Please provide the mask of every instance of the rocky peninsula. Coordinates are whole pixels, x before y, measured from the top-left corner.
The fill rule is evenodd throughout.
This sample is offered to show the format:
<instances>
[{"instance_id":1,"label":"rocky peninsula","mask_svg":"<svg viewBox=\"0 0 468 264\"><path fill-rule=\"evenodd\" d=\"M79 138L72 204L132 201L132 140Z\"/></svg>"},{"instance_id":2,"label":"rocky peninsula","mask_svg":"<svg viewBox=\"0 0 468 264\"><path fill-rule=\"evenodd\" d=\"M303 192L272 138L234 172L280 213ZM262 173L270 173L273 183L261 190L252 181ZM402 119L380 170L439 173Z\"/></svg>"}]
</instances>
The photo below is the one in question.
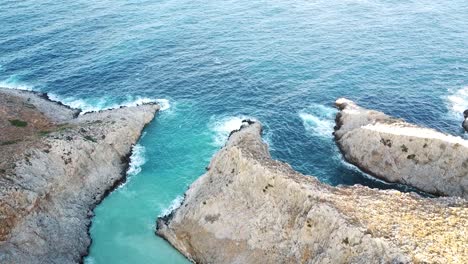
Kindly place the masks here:
<instances>
[{"instance_id":1,"label":"rocky peninsula","mask_svg":"<svg viewBox=\"0 0 468 264\"><path fill-rule=\"evenodd\" d=\"M18 90L0 89L0 263L79 263L87 252L90 241L88 231L94 206L124 178L133 144L138 140L144 126L154 118L160 106L153 104L149 104L90 113L79 115L79 111L49 100L47 95Z\"/></svg>"},{"instance_id":2,"label":"rocky peninsula","mask_svg":"<svg viewBox=\"0 0 468 264\"><path fill-rule=\"evenodd\" d=\"M343 98L336 101L336 105L340 111L336 116L335 139L346 160L372 175L389 182L396 182L409 185L432 194L446 196L457 196L468 198L468 141L461 138L441 133L432 129L417 126L387 115L381 112L366 109L361 107L349 100Z\"/></svg>"},{"instance_id":3,"label":"rocky peninsula","mask_svg":"<svg viewBox=\"0 0 468 264\"><path fill-rule=\"evenodd\" d=\"M249 121L241 129L232 133L227 143L213 158L206 173L190 186L180 207L171 213L157 220L157 234L163 237L192 261L198 263L468 263L468 238L465 233L468 228L468 205L466 200L456 197L436 198L424 198L412 193L403 193L393 190L377 190L362 186L334 187L321 183L313 177L300 174L292 169L288 164L271 159L267 146L261 139L261 124Z\"/></svg>"}]
</instances>

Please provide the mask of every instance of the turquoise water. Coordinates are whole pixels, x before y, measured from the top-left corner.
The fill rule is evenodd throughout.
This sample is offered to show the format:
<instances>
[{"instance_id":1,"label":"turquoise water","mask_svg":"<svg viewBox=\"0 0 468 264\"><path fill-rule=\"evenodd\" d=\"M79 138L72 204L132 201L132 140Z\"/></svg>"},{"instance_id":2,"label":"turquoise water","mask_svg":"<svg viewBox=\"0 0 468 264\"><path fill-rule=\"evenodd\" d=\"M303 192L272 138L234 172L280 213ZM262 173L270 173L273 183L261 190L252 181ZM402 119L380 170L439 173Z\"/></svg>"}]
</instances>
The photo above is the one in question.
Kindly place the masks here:
<instances>
[{"instance_id":1,"label":"turquoise water","mask_svg":"<svg viewBox=\"0 0 468 264\"><path fill-rule=\"evenodd\" d=\"M332 139L334 116L333 102L337 97L346 96L367 107L374 108L419 124L461 136L466 136L460 127L462 111L468 107L468 2L464 0L421 0L417 1L375 0L280 1L272 0L184 1L180 0L146 1L58 1L36 0L16 1L0 0L0 86L49 92L53 98L88 111L119 105L147 101L159 101L165 108L149 127L135 149L128 181L110 195L96 208L91 229L92 243L87 263L186 263L185 259L154 233L155 218L176 203L190 183L202 174L211 157L223 143L231 129L235 129L243 117L254 117L266 125L264 138L269 143L274 157L289 163L296 169L332 185L357 183L380 188L404 188L371 179L343 161Z\"/></svg>"}]
</instances>

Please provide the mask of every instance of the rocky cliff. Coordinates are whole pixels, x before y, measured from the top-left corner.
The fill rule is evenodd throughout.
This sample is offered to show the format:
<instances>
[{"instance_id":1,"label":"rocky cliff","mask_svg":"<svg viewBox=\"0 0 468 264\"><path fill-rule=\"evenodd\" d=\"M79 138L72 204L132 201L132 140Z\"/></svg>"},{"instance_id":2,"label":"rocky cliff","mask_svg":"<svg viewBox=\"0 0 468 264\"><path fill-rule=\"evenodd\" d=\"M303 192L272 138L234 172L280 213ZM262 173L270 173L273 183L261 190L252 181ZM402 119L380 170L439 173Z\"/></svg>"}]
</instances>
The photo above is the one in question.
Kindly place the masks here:
<instances>
[{"instance_id":1,"label":"rocky cliff","mask_svg":"<svg viewBox=\"0 0 468 264\"><path fill-rule=\"evenodd\" d=\"M413 186L426 192L438 195L468 197L468 141L461 138L441 133L431 129L416 126L389 116L381 112L365 109L346 99L340 99L335 102L340 111L336 118L335 137L338 145L347 160L367 172L389 182L397 182Z\"/></svg>"},{"instance_id":2,"label":"rocky cliff","mask_svg":"<svg viewBox=\"0 0 468 264\"><path fill-rule=\"evenodd\" d=\"M206 173L191 185L181 206L170 214L157 220L157 234L163 237L192 261L198 263L409 263L468 263L468 238L465 233L468 228L468 206L467 201L456 197L434 199L422 198L415 194L370 189L360 186L335 188L321 183L313 177L303 175L295 171L287 164L271 159L267 145L261 141L261 124L251 122L246 124L240 130L232 133L226 145L213 158Z\"/></svg>"},{"instance_id":3,"label":"rocky cliff","mask_svg":"<svg viewBox=\"0 0 468 264\"><path fill-rule=\"evenodd\" d=\"M154 105L146 105L123 108L87 114L78 116L79 111L48 100L47 96L35 93L14 90L0 89L0 263L78 263L85 254L90 243L88 231L93 208L124 176L132 146L138 139L144 126L153 119L160 106Z\"/></svg>"}]
</instances>

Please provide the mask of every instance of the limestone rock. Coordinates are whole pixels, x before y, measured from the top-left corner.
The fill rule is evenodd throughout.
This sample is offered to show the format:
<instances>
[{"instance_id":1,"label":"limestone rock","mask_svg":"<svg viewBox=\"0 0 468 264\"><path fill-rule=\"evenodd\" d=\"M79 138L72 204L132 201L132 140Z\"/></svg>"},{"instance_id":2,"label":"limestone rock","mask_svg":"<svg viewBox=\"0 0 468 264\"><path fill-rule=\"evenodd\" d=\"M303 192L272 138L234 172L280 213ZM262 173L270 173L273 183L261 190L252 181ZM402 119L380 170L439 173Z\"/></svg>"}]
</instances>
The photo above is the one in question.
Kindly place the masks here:
<instances>
[{"instance_id":1,"label":"limestone rock","mask_svg":"<svg viewBox=\"0 0 468 264\"><path fill-rule=\"evenodd\" d=\"M468 141L461 138L441 133L431 129L417 126L389 116L381 112L365 109L346 99L337 99L336 104L340 111L337 115L336 120L335 135L336 141L346 160L372 175L390 182L396 182L412 186L429 193L446 196L457 196L468 198Z\"/></svg>"},{"instance_id":2,"label":"limestone rock","mask_svg":"<svg viewBox=\"0 0 468 264\"><path fill-rule=\"evenodd\" d=\"M132 145L136 143L144 126L154 118L159 105L144 105L104 111L77 116L79 111L50 101L44 96L34 93L4 89L0 89L0 263L79 263L85 254L90 243L88 229L93 208L103 197L110 190L124 178Z\"/></svg>"},{"instance_id":3,"label":"limestone rock","mask_svg":"<svg viewBox=\"0 0 468 264\"><path fill-rule=\"evenodd\" d=\"M169 215L159 218L157 222L157 234L163 237L192 261L198 263L392 263L467 263L468 255L466 231L468 227L468 210L466 201L455 197L434 199L422 198L415 194L376 190L361 186L335 188L321 183L313 177L303 175L295 171L287 164L271 159L267 145L261 141L261 125L257 123L246 123L240 130L232 133L226 145L213 158L206 173L191 185L181 206Z\"/></svg>"}]
</instances>

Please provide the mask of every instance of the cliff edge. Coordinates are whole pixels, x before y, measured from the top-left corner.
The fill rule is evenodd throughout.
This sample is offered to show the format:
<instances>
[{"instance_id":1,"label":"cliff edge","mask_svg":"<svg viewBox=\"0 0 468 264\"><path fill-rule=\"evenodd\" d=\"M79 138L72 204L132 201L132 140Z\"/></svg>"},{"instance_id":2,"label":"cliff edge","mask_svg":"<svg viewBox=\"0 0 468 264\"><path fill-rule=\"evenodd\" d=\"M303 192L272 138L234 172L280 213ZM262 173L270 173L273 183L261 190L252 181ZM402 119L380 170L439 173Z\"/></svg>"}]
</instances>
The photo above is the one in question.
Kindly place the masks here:
<instances>
[{"instance_id":1,"label":"cliff edge","mask_svg":"<svg viewBox=\"0 0 468 264\"><path fill-rule=\"evenodd\" d=\"M433 199L423 198L413 193L403 193L392 190L376 190L361 186L343 187L332 187L321 183L313 177L303 175L293 170L288 164L271 159L267 145L261 140L261 124L248 121L239 131L232 133L226 145L213 158L206 173L193 183L185 194L185 198L181 206L169 215L157 219L157 232L192 261L198 263L468 263L468 255L466 231L468 227L468 206L465 200L453 197Z\"/></svg>"},{"instance_id":2,"label":"cliff edge","mask_svg":"<svg viewBox=\"0 0 468 264\"><path fill-rule=\"evenodd\" d=\"M92 210L108 191L124 178L132 145L136 143L145 125L152 120L159 109L159 105L141 105L79 115L79 111L51 101L43 94L16 90L0 89L0 263L79 263L85 254L90 243L88 232Z\"/></svg>"},{"instance_id":3,"label":"cliff edge","mask_svg":"<svg viewBox=\"0 0 468 264\"><path fill-rule=\"evenodd\" d=\"M461 138L441 133L431 129L417 126L389 116L381 112L366 109L361 107L349 100L342 98L335 102L340 111L337 115L336 120L335 135L336 141L346 160L373 175L389 182L396 182L409 185L432 194L447 196L457 196L468 198L468 141Z\"/></svg>"}]
</instances>

